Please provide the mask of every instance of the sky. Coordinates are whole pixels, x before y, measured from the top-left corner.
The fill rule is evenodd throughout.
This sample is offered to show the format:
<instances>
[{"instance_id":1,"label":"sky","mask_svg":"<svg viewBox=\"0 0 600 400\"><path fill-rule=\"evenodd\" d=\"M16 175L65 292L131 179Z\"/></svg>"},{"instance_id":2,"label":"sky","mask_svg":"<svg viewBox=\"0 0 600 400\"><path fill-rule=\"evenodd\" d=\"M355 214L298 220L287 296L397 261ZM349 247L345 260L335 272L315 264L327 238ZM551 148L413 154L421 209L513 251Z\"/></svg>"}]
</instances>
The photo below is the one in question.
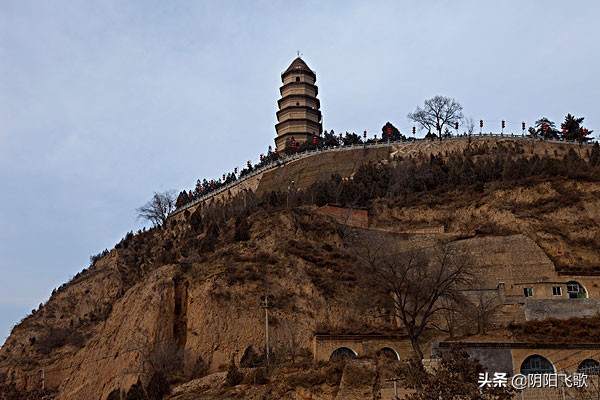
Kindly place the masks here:
<instances>
[{"instance_id":1,"label":"sky","mask_svg":"<svg viewBox=\"0 0 600 400\"><path fill-rule=\"evenodd\" d=\"M377 1L260 1L56 0L52 1L0 0L0 344L18 321L47 300L52 290L89 265L89 256L113 247L128 231L140 229L144 223L136 219L136 208L148 201L155 191L192 189L197 178L217 178L250 160L254 163L273 141L281 74L299 53L316 74L325 130L378 133L388 120L407 135L413 125L406 115L434 95L450 96L462 104L465 116L484 120L486 129L499 131L501 119L507 120L507 132L520 133L521 120L529 126L544 115L559 124L567 113L585 117L584 125L600 133L599 81L600 44L597 21L600 16L600 2L594 1Z\"/></svg>"}]
</instances>

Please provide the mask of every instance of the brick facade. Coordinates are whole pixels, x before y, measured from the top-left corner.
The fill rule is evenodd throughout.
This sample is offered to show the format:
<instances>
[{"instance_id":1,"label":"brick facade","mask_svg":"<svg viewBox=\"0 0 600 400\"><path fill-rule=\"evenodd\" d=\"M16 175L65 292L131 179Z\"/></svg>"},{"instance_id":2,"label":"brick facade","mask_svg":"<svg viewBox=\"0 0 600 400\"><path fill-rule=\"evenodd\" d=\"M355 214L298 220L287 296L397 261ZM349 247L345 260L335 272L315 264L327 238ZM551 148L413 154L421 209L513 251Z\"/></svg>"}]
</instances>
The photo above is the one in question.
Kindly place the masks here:
<instances>
[{"instance_id":1,"label":"brick facade","mask_svg":"<svg viewBox=\"0 0 600 400\"><path fill-rule=\"evenodd\" d=\"M328 204L317 209L317 214L327 215L334 218L338 223L350 226L364 228L368 228L369 224L368 209L352 208L347 208L335 205Z\"/></svg>"}]
</instances>

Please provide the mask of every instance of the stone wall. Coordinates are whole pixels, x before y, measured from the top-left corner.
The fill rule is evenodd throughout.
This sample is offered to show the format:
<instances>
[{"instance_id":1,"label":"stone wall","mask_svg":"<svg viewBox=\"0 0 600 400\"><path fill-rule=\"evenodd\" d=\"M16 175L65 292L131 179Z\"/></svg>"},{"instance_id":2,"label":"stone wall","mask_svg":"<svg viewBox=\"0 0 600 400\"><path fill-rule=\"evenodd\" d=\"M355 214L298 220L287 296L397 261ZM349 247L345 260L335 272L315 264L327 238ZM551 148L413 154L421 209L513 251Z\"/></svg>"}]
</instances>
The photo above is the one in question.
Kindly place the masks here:
<instances>
[{"instance_id":1,"label":"stone wall","mask_svg":"<svg viewBox=\"0 0 600 400\"><path fill-rule=\"evenodd\" d=\"M435 358L440 356L454 348L462 350L479 360L483 367L489 372L505 372L510 375L519 374L521 370L521 365L529 356L538 355L546 358L551 362L556 372L561 371L576 371L582 361L587 359L600 360L600 344L595 343L573 344L541 343L484 342L480 343L459 343L439 342L432 346L432 357Z\"/></svg>"},{"instance_id":2,"label":"stone wall","mask_svg":"<svg viewBox=\"0 0 600 400\"><path fill-rule=\"evenodd\" d=\"M387 347L393 349L398 355L399 359L403 360L409 358L412 354L412 348L409 341L406 337L386 335L315 335L313 339L313 354L315 362L322 361L328 361L335 350L342 347L346 347L352 350L359 356L367 355L372 356L376 355L382 348Z\"/></svg>"},{"instance_id":3,"label":"stone wall","mask_svg":"<svg viewBox=\"0 0 600 400\"><path fill-rule=\"evenodd\" d=\"M494 288L500 283L505 283L506 295L523 295L522 291L514 285L524 282L546 282L557 276L552 262L535 242L526 236L518 234L500 237L480 237L456 242L455 246L464 252L475 278L478 282L479 287Z\"/></svg>"},{"instance_id":4,"label":"stone wall","mask_svg":"<svg viewBox=\"0 0 600 400\"><path fill-rule=\"evenodd\" d=\"M568 319L574 317L591 317L600 313L600 299L582 299L527 299L525 303L525 320L542 320L550 317L560 319Z\"/></svg>"},{"instance_id":5,"label":"stone wall","mask_svg":"<svg viewBox=\"0 0 600 400\"><path fill-rule=\"evenodd\" d=\"M487 372L503 372L512 375L514 369L513 364L512 353L510 343L481 343L483 344L471 343L466 344L460 343L449 343L444 342L432 344L431 355L434 359L450 352L453 347L469 354L471 358L478 360Z\"/></svg>"}]
</instances>

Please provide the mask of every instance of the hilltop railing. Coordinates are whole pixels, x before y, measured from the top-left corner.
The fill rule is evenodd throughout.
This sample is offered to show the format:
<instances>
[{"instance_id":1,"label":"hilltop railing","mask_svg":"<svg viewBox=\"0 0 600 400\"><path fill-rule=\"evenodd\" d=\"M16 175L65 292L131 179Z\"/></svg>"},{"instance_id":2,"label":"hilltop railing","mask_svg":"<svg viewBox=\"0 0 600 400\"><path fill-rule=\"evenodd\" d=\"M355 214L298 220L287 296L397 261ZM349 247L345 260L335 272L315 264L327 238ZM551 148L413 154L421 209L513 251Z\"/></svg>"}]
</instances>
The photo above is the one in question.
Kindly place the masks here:
<instances>
[{"instance_id":1,"label":"hilltop railing","mask_svg":"<svg viewBox=\"0 0 600 400\"><path fill-rule=\"evenodd\" d=\"M332 147L325 147L292 154L279 159L254 170L227 184L223 185L207 194L201 195L170 213L169 217L176 215L221 193L232 188L257 175L282 166L291 162L325 152L331 152L344 151L362 148L377 148L400 144L414 144L428 142L441 142L437 139L408 139L404 140L375 142L336 146ZM525 140L568 144L573 145L583 145L587 146L592 145L594 141L583 142L551 139L546 139L529 135L516 135L513 133L501 133L483 132L478 133L458 135L443 137L441 141L453 141L462 140L467 138L488 137L498 137Z\"/></svg>"}]
</instances>

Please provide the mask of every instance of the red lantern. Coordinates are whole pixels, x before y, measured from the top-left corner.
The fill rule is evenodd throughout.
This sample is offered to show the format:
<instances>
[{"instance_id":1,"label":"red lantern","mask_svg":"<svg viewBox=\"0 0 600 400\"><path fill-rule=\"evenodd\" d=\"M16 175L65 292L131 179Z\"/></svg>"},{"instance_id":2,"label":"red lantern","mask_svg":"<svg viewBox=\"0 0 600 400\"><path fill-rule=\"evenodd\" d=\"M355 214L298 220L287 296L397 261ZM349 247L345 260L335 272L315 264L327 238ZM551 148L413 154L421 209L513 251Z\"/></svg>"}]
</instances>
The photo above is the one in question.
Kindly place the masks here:
<instances>
[{"instance_id":1,"label":"red lantern","mask_svg":"<svg viewBox=\"0 0 600 400\"><path fill-rule=\"evenodd\" d=\"M583 135L586 136L588 135L588 130L587 128L583 128Z\"/></svg>"},{"instance_id":2,"label":"red lantern","mask_svg":"<svg viewBox=\"0 0 600 400\"><path fill-rule=\"evenodd\" d=\"M416 127L414 126L413 125L412 130L413 135L417 134L416 133Z\"/></svg>"},{"instance_id":3,"label":"red lantern","mask_svg":"<svg viewBox=\"0 0 600 400\"><path fill-rule=\"evenodd\" d=\"M525 122L522 122L522 130L525 130L526 126Z\"/></svg>"},{"instance_id":4,"label":"red lantern","mask_svg":"<svg viewBox=\"0 0 600 400\"><path fill-rule=\"evenodd\" d=\"M277 156L278 152L278 150L277 146L274 150L274 152Z\"/></svg>"},{"instance_id":5,"label":"red lantern","mask_svg":"<svg viewBox=\"0 0 600 400\"><path fill-rule=\"evenodd\" d=\"M214 184L214 180L212 179L211 179L210 184L211 188Z\"/></svg>"},{"instance_id":6,"label":"red lantern","mask_svg":"<svg viewBox=\"0 0 600 400\"><path fill-rule=\"evenodd\" d=\"M562 129L562 134L565 135L566 135L566 128L565 124L563 124L561 125Z\"/></svg>"},{"instance_id":7,"label":"red lantern","mask_svg":"<svg viewBox=\"0 0 600 400\"><path fill-rule=\"evenodd\" d=\"M367 131L365 130L363 133L363 138L366 139L367 135Z\"/></svg>"},{"instance_id":8,"label":"red lantern","mask_svg":"<svg viewBox=\"0 0 600 400\"><path fill-rule=\"evenodd\" d=\"M392 130L391 127L388 127L387 130L388 137L392 136L391 135Z\"/></svg>"},{"instance_id":9,"label":"red lantern","mask_svg":"<svg viewBox=\"0 0 600 400\"><path fill-rule=\"evenodd\" d=\"M260 154L260 160L262 163L264 156L263 154Z\"/></svg>"},{"instance_id":10,"label":"red lantern","mask_svg":"<svg viewBox=\"0 0 600 400\"><path fill-rule=\"evenodd\" d=\"M296 141L294 140L292 140L292 149L294 149L295 151L296 145Z\"/></svg>"},{"instance_id":11,"label":"red lantern","mask_svg":"<svg viewBox=\"0 0 600 400\"><path fill-rule=\"evenodd\" d=\"M234 170L234 174L237 174L238 170L238 167L235 167Z\"/></svg>"},{"instance_id":12,"label":"red lantern","mask_svg":"<svg viewBox=\"0 0 600 400\"><path fill-rule=\"evenodd\" d=\"M222 176L222 180L225 181L226 177L226 176L224 173Z\"/></svg>"},{"instance_id":13,"label":"red lantern","mask_svg":"<svg viewBox=\"0 0 600 400\"><path fill-rule=\"evenodd\" d=\"M545 134L546 133L548 128L547 124L543 123L542 126L542 130Z\"/></svg>"},{"instance_id":14,"label":"red lantern","mask_svg":"<svg viewBox=\"0 0 600 400\"><path fill-rule=\"evenodd\" d=\"M482 120L480 120L480 128L482 128L484 123L484 121Z\"/></svg>"},{"instance_id":15,"label":"red lantern","mask_svg":"<svg viewBox=\"0 0 600 400\"><path fill-rule=\"evenodd\" d=\"M343 139L342 133L340 133L339 136L339 141L342 141Z\"/></svg>"},{"instance_id":16,"label":"red lantern","mask_svg":"<svg viewBox=\"0 0 600 400\"><path fill-rule=\"evenodd\" d=\"M251 163L249 159L247 162L247 167L250 168L251 167Z\"/></svg>"},{"instance_id":17,"label":"red lantern","mask_svg":"<svg viewBox=\"0 0 600 400\"><path fill-rule=\"evenodd\" d=\"M457 122L455 122L455 130L458 130L459 126L459 123Z\"/></svg>"},{"instance_id":18,"label":"red lantern","mask_svg":"<svg viewBox=\"0 0 600 400\"><path fill-rule=\"evenodd\" d=\"M505 127L505 121L503 120L501 121L502 129L506 128Z\"/></svg>"},{"instance_id":19,"label":"red lantern","mask_svg":"<svg viewBox=\"0 0 600 400\"><path fill-rule=\"evenodd\" d=\"M316 145L317 145L317 137L316 136L317 135L313 136L313 144Z\"/></svg>"}]
</instances>

